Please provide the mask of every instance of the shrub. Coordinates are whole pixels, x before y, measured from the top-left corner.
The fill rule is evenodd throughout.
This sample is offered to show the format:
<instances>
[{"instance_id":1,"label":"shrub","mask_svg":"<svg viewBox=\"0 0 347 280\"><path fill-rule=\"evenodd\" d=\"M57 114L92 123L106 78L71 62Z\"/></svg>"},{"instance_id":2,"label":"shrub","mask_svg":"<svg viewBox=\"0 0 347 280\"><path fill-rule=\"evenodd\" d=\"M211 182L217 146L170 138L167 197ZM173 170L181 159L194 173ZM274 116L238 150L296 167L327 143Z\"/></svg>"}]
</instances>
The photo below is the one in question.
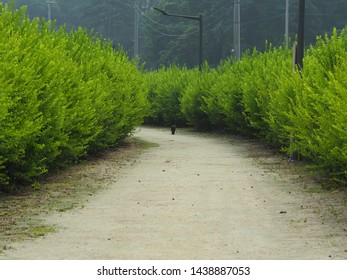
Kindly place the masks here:
<instances>
[{"instance_id":1,"label":"shrub","mask_svg":"<svg viewBox=\"0 0 347 280\"><path fill-rule=\"evenodd\" d=\"M150 113L147 121L157 124L166 125L170 125L174 124L179 125L185 125L185 120L181 111L181 102L180 102L182 95L188 84L194 72L188 70L186 67L180 68L175 65L173 65L168 68L163 67L159 70L148 73L147 77L149 88L149 101L151 105Z\"/></svg>"},{"instance_id":2,"label":"shrub","mask_svg":"<svg viewBox=\"0 0 347 280\"><path fill-rule=\"evenodd\" d=\"M319 38L316 46L310 48L304 61L304 66L302 84L302 91L296 95L296 105L290 116L293 126L290 130L295 137L295 141L292 149L310 160L314 161L316 165L328 170L330 173L339 176L347 176L347 113L346 109L347 99L347 80L346 76L347 64L347 29L344 29L339 36L335 29L331 37Z\"/></svg>"},{"instance_id":3,"label":"shrub","mask_svg":"<svg viewBox=\"0 0 347 280\"><path fill-rule=\"evenodd\" d=\"M248 134L249 127L243 115L244 107L242 103L243 94L242 92L241 85L244 75L248 70L249 66L246 55L243 60L236 63L232 60L228 60L222 63L222 64L218 69L219 75L217 78L216 82L211 89L211 94L206 101L207 105L206 112L208 113L211 123L223 130L225 130L234 133Z\"/></svg>"},{"instance_id":4,"label":"shrub","mask_svg":"<svg viewBox=\"0 0 347 280\"><path fill-rule=\"evenodd\" d=\"M2 190L15 183L31 181L51 169L63 166L75 161L86 154L117 144L129 134L140 124L148 111L147 86L143 75L137 68L136 62L131 62L123 52L114 50L111 43L89 34L81 29L68 33L62 28L56 31L46 22L39 19L29 20L23 8L16 11L0 4L0 144L0 186Z\"/></svg>"},{"instance_id":5,"label":"shrub","mask_svg":"<svg viewBox=\"0 0 347 280\"><path fill-rule=\"evenodd\" d=\"M317 44L306 51L303 71L292 71L292 55L290 49L268 47L266 52L260 53L255 50L251 53L244 54L241 60L236 62L232 59L225 61L216 69L211 69L206 65L202 73L173 66L167 69L163 68L147 75L150 87L151 118L159 123L170 124L178 120L200 129L216 129L260 137L289 154L296 154L299 158L304 158L323 170L337 180L346 181L347 175L347 57L347 28L339 34L335 29L331 36L318 37Z\"/></svg>"},{"instance_id":6,"label":"shrub","mask_svg":"<svg viewBox=\"0 0 347 280\"><path fill-rule=\"evenodd\" d=\"M184 117L188 125L192 126L198 129L208 130L213 128L213 124L211 122L207 113L208 109L207 101L211 95L211 89L215 82L217 78L217 71L214 69L210 69L206 63L201 72L197 69L193 70L189 82L184 91L182 95L181 102L181 110Z\"/></svg>"}]
</instances>

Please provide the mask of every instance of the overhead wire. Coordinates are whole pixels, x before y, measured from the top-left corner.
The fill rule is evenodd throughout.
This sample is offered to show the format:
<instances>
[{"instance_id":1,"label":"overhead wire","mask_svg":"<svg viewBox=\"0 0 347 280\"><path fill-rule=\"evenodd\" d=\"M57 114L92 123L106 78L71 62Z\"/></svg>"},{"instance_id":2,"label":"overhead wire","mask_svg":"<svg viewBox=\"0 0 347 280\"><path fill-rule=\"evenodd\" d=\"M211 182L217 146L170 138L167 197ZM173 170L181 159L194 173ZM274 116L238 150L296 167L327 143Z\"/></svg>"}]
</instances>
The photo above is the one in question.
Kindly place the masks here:
<instances>
[{"instance_id":1,"label":"overhead wire","mask_svg":"<svg viewBox=\"0 0 347 280\"><path fill-rule=\"evenodd\" d=\"M249 25L255 23L267 21L271 19L279 18L285 16L285 13L283 13L281 14L269 17L263 18L258 20L250 21L245 23L241 23L241 25Z\"/></svg>"},{"instance_id":2,"label":"overhead wire","mask_svg":"<svg viewBox=\"0 0 347 280\"><path fill-rule=\"evenodd\" d=\"M172 26L164 25L160 23L155 21L149 17L137 6L136 7L139 12L140 10L140 18L144 24L154 31L162 35L162 36L173 37L179 37L194 34L198 32L199 31L198 29L192 32L186 32L179 34L169 34L162 31L153 26L144 19L146 19L155 24L162 27L169 28L176 28L177 30L177 27Z\"/></svg>"},{"instance_id":3,"label":"overhead wire","mask_svg":"<svg viewBox=\"0 0 347 280\"><path fill-rule=\"evenodd\" d=\"M171 37L178 37L194 34L198 32L198 30L191 32L187 33L175 34L171 34L165 33L157 29L144 20L141 16L140 18L146 26L147 26L154 31L164 36Z\"/></svg>"},{"instance_id":4,"label":"overhead wire","mask_svg":"<svg viewBox=\"0 0 347 280\"><path fill-rule=\"evenodd\" d=\"M146 12L142 10L139 6L135 4L135 8L139 11L141 21L149 28L162 36L173 37L179 37L194 34L198 32L198 29L192 32L184 32L180 34L173 34L165 32L159 29L160 28L173 29L177 29L177 26L167 25L161 23L148 16ZM204 28L207 28L214 24L229 13L230 2L219 8L211 14L205 17L204 17L206 24L204 24ZM285 16L285 12L280 14L255 20L241 23L242 26L244 26L273 19ZM343 15L343 13L333 13L329 14L319 13L306 13L307 16L324 16ZM248 5L240 8L243 10L251 8L255 6L259 7L268 3L258 3L254 2L254 3ZM82 20L84 21L91 20L97 18L98 16L93 15L87 16ZM125 3L120 3L125 6L129 7L129 5L125 5ZM113 7L108 7L114 10L118 10ZM290 15L294 15L297 13L290 13ZM107 16L112 16L112 14L108 14Z\"/></svg>"},{"instance_id":5,"label":"overhead wire","mask_svg":"<svg viewBox=\"0 0 347 280\"><path fill-rule=\"evenodd\" d=\"M205 25L205 27L209 27L217 22L222 18L227 15L225 14L229 12L225 9L224 12L224 14L220 14L218 17L211 21L209 21L209 23Z\"/></svg>"},{"instance_id":6,"label":"overhead wire","mask_svg":"<svg viewBox=\"0 0 347 280\"><path fill-rule=\"evenodd\" d=\"M141 18L144 23L145 24L151 29L156 32L164 36L175 37L177 37L189 35L196 33L200 30L197 29L196 31L190 32L189 33L185 32L182 34L169 34L157 29L158 28L154 27L141 17L144 17L152 23L161 27L168 28L172 29L173 28L177 29L177 26L165 25L158 22L149 17L149 16L136 5L137 10L140 12ZM227 14L225 13L227 13L226 7L229 5L225 5L221 7L211 15L207 17L206 17L208 22L208 19L213 17L217 14L219 14L219 16L211 21L209 21L209 23L203 26L206 28L214 24ZM224 11L224 13L220 12Z\"/></svg>"},{"instance_id":7,"label":"overhead wire","mask_svg":"<svg viewBox=\"0 0 347 280\"><path fill-rule=\"evenodd\" d=\"M230 3L228 3L223 6L222 6L217 10L213 11L212 14L207 15L205 18L208 22L210 22L209 18L213 18L217 15L219 15L217 19L222 17L226 15L227 12L228 14L228 8L231 8ZM215 19L213 20L214 22L210 21L212 22L206 25L207 26L208 26L212 24L217 20ZM224 15L223 13L224 11Z\"/></svg>"},{"instance_id":8,"label":"overhead wire","mask_svg":"<svg viewBox=\"0 0 347 280\"><path fill-rule=\"evenodd\" d=\"M165 25L158 22L147 16L145 12L141 10L138 6L135 6L137 9L141 14L141 16L143 16L150 21L155 24L162 27L169 28L173 28L177 29L178 28L173 26L167 25Z\"/></svg>"},{"instance_id":9,"label":"overhead wire","mask_svg":"<svg viewBox=\"0 0 347 280\"><path fill-rule=\"evenodd\" d=\"M312 16L334 16L341 15L345 15L345 13L305 13L305 15Z\"/></svg>"}]
</instances>

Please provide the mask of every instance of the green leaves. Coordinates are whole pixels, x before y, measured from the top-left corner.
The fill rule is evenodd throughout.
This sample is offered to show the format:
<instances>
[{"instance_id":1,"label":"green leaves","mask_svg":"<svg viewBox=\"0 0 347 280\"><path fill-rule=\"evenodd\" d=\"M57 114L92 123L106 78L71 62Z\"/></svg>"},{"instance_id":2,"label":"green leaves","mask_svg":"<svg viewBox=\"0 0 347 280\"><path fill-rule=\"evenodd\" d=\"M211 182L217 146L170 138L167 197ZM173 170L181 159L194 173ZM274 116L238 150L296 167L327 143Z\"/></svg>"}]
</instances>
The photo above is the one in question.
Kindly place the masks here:
<instances>
[{"instance_id":1,"label":"green leaves","mask_svg":"<svg viewBox=\"0 0 347 280\"><path fill-rule=\"evenodd\" d=\"M147 74L151 90L149 99L152 107L152 119L166 125L179 116L181 122L199 129L215 129L256 136L264 139L288 154L294 154L309 161L335 178L346 180L347 168L347 29L343 29L339 35L335 30L332 36L318 39L317 45L307 50L302 73L292 70L292 54L290 49L269 47L265 54L254 51L250 54L244 54L242 59L236 63L232 60L225 61L216 69L209 69L207 65L203 71L180 69L176 66Z\"/></svg>"},{"instance_id":2,"label":"green leaves","mask_svg":"<svg viewBox=\"0 0 347 280\"><path fill-rule=\"evenodd\" d=\"M319 39L317 46L309 50L308 55L305 60L305 68L303 72L302 87L302 92L297 94L297 105L290 116L295 125L291 130L294 134L296 139L293 148L300 154L310 159L315 161L316 165L321 166L332 174L345 174L347 169L346 147L347 139L347 84L346 80L347 60L347 41L346 30L343 30L339 36L335 30L331 37L326 36L324 40Z\"/></svg>"},{"instance_id":3,"label":"green leaves","mask_svg":"<svg viewBox=\"0 0 347 280\"><path fill-rule=\"evenodd\" d=\"M194 74L194 71L188 71L186 67L180 68L177 66L173 65L168 68L164 67L156 71L151 72L146 75L149 87L149 101L151 105L151 108L148 120L155 123L160 124L170 125L174 124L181 125L185 123L185 121L181 111L181 102L180 102L183 92Z\"/></svg>"},{"instance_id":4,"label":"green leaves","mask_svg":"<svg viewBox=\"0 0 347 280\"><path fill-rule=\"evenodd\" d=\"M214 84L217 78L217 71L214 69L210 69L207 64L206 64L200 73L197 69L191 74L193 74L189 81L189 83L183 92L181 100L181 110L184 117L187 120L188 124L198 129L210 129L212 125L210 121L207 113L208 107L207 101L211 94L210 90Z\"/></svg>"},{"instance_id":5,"label":"green leaves","mask_svg":"<svg viewBox=\"0 0 347 280\"><path fill-rule=\"evenodd\" d=\"M132 132L133 128L141 123L148 110L147 99L147 88L144 77L138 70L135 62L130 62L124 52L115 52L110 43L104 42L102 38L94 38L81 29L68 33L63 29L53 32L48 24L37 19L30 21L26 16L23 10L13 11L6 7L0 9L0 52L0 187L4 188L8 184L31 181L53 168L64 166L79 159L86 154L116 144Z\"/></svg>"}]
</instances>

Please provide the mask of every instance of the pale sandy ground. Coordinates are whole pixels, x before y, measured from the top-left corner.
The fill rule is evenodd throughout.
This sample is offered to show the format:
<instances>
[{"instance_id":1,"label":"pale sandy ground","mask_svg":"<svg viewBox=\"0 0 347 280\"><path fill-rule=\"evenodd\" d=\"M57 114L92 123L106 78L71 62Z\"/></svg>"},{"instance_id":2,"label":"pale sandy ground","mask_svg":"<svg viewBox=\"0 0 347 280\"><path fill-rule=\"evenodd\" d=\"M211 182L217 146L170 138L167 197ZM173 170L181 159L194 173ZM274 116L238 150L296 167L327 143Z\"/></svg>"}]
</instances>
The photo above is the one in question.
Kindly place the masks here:
<instances>
[{"instance_id":1,"label":"pale sandy ground","mask_svg":"<svg viewBox=\"0 0 347 280\"><path fill-rule=\"evenodd\" d=\"M324 213L324 205L320 205L320 195L302 191L303 186L273 172L269 172L247 155L247 147L240 141L215 136L201 135L179 129L176 135L170 135L169 129L142 128L135 136L160 145L143 152L134 165L129 165L114 175L114 181L109 187L93 196L84 208L47 216L47 222L59 228L56 233L49 234L45 237L12 244L12 250L7 250L1 259L209 259L347 259L347 223L343 201L336 201L335 216L340 215L335 219L329 219Z\"/></svg>"}]
</instances>

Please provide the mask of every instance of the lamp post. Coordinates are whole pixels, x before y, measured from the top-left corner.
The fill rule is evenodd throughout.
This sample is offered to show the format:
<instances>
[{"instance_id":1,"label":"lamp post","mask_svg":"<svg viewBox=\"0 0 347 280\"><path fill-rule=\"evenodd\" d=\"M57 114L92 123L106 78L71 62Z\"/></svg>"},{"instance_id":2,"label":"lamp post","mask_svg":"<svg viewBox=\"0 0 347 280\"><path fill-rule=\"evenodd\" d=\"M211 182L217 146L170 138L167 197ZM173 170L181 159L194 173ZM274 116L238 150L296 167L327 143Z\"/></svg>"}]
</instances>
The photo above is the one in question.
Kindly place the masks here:
<instances>
[{"instance_id":1,"label":"lamp post","mask_svg":"<svg viewBox=\"0 0 347 280\"><path fill-rule=\"evenodd\" d=\"M160 12L165 16L169 16L176 17L184 18L188 19L195 20L199 21L199 68L200 72L202 70L203 58L203 16L201 15L197 16L183 15L179 14L175 14L169 13L163 10L156 7L154 7L152 8Z\"/></svg>"}]
</instances>

